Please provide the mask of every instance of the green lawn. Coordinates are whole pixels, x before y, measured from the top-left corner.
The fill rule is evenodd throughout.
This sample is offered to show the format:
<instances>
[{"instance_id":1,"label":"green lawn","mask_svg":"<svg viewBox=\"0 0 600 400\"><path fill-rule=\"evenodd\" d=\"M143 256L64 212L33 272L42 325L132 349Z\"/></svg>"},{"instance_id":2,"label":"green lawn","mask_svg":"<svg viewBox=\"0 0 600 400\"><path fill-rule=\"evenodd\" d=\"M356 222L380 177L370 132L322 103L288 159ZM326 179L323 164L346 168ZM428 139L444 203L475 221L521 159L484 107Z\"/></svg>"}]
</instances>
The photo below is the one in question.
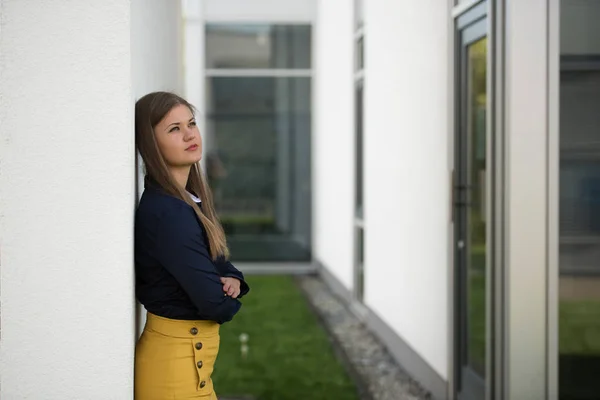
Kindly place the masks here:
<instances>
[{"instance_id":1,"label":"green lawn","mask_svg":"<svg viewBox=\"0 0 600 400\"><path fill-rule=\"evenodd\" d=\"M559 307L559 346L561 354L594 355L600 357L600 301L570 300L561 300Z\"/></svg>"},{"instance_id":2,"label":"green lawn","mask_svg":"<svg viewBox=\"0 0 600 400\"><path fill-rule=\"evenodd\" d=\"M251 214L225 214L221 216L221 222L227 234L261 234L278 233L273 216L267 216Z\"/></svg>"},{"instance_id":3,"label":"green lawn","mask_svg":"<svg viewBox=\"0 0 600 400\"><path fill-rule=\"evenodd\" d=\"M472 274L470 283L469 298L469 342L470 360L474 363L478 365L478 368L485 368L485 353L486 349L485 322L485 276L482 274Z\"/></svg>"},{"instance_id":4,"label":"green lawn","mask_svg":"<svg viewBox=\"0 0 600 400\"><path fill-rule=\"evenodd\" d=\"M250 394L261 400L294 400L308 397L312 400L328 399L345 400L358 400L355 386L335 356L326 333L308 307L300 292L290 277L282 276L250 276L247 280L252 289L247 297L242 299L243 307L232 322L224 324L221 328L221 347L213 376L218 396ZM246 360L241 357L239 337L240 333L247 333L249 337L249 352Z\"/></svg>"},{"instance_id":5,"label":"green lawn","mask_svg":"<svg viewBox=\"0 0 600 400\"><path fill-rule=\"evenodd\" d=\"M600 356L600 301L588 300L570 300L560 299L559 304L559 352L563 354L595 356ZM471 278L470 306L469 321L470 329L469 342L472 360L483 363L485 354L485 279L483 275L474 274Z\"/></svg>"}]
</instances>

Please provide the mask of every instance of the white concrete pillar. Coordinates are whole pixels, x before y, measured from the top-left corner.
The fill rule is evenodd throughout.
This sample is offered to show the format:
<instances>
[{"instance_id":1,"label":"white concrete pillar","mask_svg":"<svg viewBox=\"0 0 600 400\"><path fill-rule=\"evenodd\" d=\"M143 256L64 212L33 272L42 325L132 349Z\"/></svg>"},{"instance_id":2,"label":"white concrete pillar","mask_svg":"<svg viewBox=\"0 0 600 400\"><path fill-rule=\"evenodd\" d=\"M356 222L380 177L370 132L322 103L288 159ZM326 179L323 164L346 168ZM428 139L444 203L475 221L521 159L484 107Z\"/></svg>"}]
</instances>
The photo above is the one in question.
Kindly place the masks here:
<instances>
[{"instance_id":1,"label":"white concrete pillar","mask_svg":"<svg viewBox=\"0 0 600 400\"><path fill-rule=\"evenodd\" d=\"M135 168L133 126L133 102L130 37L131 17L130 0L76 1L1 0L0 79L0 178L1 314L2 328L0 366L2 399L103 399L129 399L133 397L134 315L133 266L133 224Z\"/></svg>"},{"instance_id":2,"label":"white concrete pillar","mask_svg":"<svg viewBox=\"0 0 600 400\"><path fill-rule=\"evenodd\" d=\"M354 200L355 170L354 60L354 6L352 0L329 0L317 2L318 6L316 21L313 30L313 66L314 72L312 101L312 187L313 204L312 217L312 238L314 258L327 267L336 278L350 291L353 286L353 233L355 210Z\"/></svg>"},{"instance_id":3,"label":"white concrete pillar","mask_svg":"<svg viewBox=\"0 0 600 400\"><path fill-rule=\"evenodd\" d=\"M422 381L435 372L442 379L447 379L448 359L448 291L450 263L448 244L450 228L449 156L452 151L449 115L452 111L448 101L450 11L444 2L429 0L414 2L390 2L386 0L370 0L365 2L365 108L364 112L365 218L365 303L382 317L430 368L430 372L419 377ZM394 286L391 291L382 288L382 279ZM420 374L410 365L405 365L414 377ZM436 386L444 389L442 383Z\"/></svg>"},{"instance_id":4,"label":"white concrete pillar","mask_svg":"<svg viewBox=\"0 0 600 400\"><path fill-rule=\"evenodd\" d=\"M181 2L173 0L131 0L131 48L133 93L136 100L151 92L158 91L167 91L174 92L185 97L183 91L183 60L182 56L183 42L182 28L183 24ZM137 166L137 195L140 199L144 189L144 169L141 157L138 153L136 162ZM138 335L142 333L146 320L146 313L142 306L137 306L137 319Z\"/></svg>"}]
</instances>

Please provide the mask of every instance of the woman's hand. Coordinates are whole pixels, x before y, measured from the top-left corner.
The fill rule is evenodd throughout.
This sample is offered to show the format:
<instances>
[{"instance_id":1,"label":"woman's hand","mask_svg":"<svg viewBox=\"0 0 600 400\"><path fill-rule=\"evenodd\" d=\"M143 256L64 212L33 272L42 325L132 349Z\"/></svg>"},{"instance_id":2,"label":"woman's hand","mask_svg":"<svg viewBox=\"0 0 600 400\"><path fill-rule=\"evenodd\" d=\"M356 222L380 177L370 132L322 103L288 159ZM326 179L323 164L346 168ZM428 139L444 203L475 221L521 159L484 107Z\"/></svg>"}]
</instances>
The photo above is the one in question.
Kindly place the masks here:
<instances>
[{"instance_id":1,"label":"woman's hand","mask_svg":"<svg viewBox=\"0 0 600 400\"><path fill-rule=\"evenodd\" d=\"M240 282L237 278L229 277L220 277L221 281L223 284L223 290L226 294L227 295L235 299L239 296L241 290L240 289Z\"/></svg>"}]
</instances>

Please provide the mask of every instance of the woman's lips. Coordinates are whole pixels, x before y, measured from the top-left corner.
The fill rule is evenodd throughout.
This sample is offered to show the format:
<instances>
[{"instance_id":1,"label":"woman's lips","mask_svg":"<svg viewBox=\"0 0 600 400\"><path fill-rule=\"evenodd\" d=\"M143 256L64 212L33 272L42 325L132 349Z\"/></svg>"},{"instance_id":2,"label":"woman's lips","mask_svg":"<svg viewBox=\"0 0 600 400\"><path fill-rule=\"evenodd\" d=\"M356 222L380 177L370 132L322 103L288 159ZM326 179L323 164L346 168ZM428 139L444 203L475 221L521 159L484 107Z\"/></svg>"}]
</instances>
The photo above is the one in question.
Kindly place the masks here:
<instances>
[{"instance_id":1,"label":"woman's lips","mask_svg":"<svg viewBox=\"0 0 600 400\"><path fill-rule=\"evenodd\" d=\"M192 145L187 148L186 147L186 151L193 151L198 149L198 145L194 144L195 145Z\"/></svg>"}]
</instances>

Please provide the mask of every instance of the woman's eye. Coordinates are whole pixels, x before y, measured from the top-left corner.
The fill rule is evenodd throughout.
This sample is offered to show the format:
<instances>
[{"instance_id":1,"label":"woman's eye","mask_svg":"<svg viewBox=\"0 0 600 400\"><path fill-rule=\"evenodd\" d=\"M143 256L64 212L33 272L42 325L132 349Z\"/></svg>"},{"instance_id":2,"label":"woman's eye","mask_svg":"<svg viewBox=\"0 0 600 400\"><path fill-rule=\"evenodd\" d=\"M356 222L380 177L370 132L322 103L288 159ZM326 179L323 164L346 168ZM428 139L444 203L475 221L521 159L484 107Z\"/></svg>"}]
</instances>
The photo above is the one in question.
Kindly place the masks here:
<instances>
[{"instance_id":1,"label":"woman's eye","mask_svg":"<svg viewBox=\"0 0 600 400\"><path fill-rule=\"evenodd\" d=\"M196 122L194 121L190 123L190 126L196 126Z\"/></svg>"},{"instance_id":2,"label":"woman's eye","mask_svg":"<svg viewBox=\"0 0 600 400\"><path fill-rule=\"evenodd\" d=\"M176 130L179 130L179 127L177 126L174 127L169 130L169 132L172 132Z\"/></svg>"}]
</instances>

